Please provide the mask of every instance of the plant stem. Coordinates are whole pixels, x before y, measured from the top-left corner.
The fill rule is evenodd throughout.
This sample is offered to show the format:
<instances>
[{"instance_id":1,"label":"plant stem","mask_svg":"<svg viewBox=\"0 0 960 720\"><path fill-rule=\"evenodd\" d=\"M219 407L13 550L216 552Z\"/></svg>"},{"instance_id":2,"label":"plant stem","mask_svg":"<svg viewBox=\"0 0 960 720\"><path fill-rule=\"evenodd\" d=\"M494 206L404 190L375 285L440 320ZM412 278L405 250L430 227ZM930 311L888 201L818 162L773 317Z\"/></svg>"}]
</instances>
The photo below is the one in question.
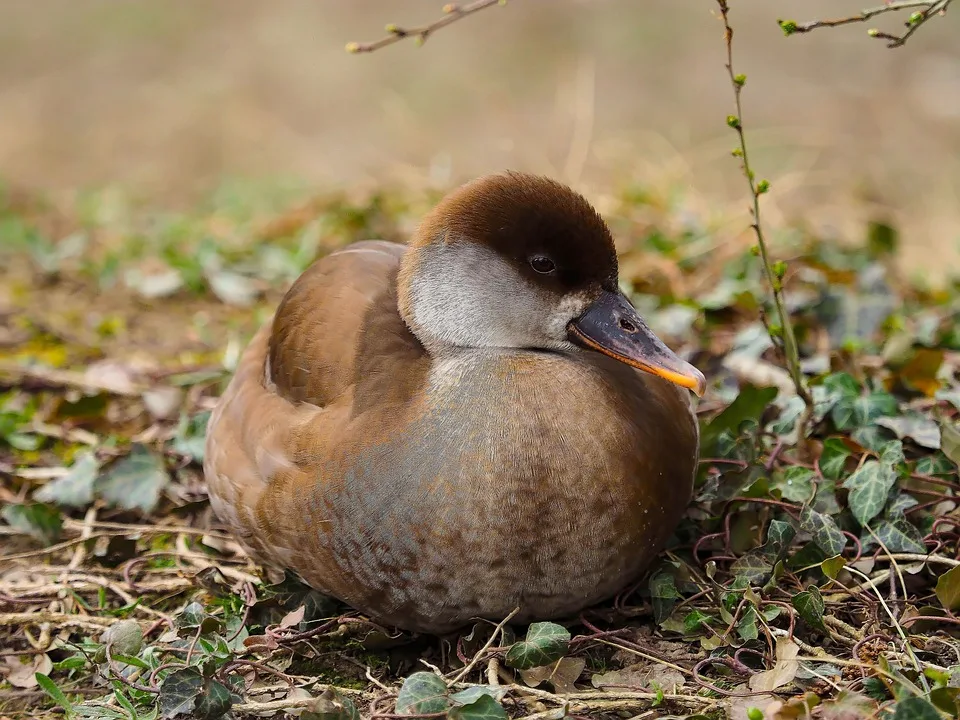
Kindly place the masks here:
<instances>
[{"instance_id":1,"label":"plant stem","mask_svg":"<svg viewBox=\"0 0 960 720\"><path fill-rule=\"evenodd\" d=\"M742 120L742 105L741 96L746 77L734 74L733 61L733 29L729 21L729 9L728 0L717 0L724 26L727 55L726 67L734 93L736 116L728 119L728 125L736 131L739 141L738 154L742 160L741 168L749 187L752 200L753 230L756 236L759 253L767 279L771 287L773 299L780 325L785 364L797 393L805 403L806 409L799 421L799 443L803 444L807 427L812 417L813 401L804 379L800 364L799 351L791 320L785 304L781 279L775 271L771 263L760 217L760 197L770 186L764 181L762 186L758 184L749 163L748 148ZM771 332L771 339L777 344L775 334Z\"/></svg>"}]
</instances>

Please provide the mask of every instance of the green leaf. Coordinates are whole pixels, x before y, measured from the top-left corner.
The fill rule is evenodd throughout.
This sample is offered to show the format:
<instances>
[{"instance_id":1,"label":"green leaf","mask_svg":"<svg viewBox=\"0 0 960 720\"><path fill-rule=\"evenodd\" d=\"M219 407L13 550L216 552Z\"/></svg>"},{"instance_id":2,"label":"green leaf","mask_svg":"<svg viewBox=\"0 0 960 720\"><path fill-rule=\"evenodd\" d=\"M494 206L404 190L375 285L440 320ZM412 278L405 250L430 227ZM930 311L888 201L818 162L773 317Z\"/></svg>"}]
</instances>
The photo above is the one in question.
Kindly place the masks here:
<instances>
[{"instance_id":1,"label":"green leaf","mask_svg":"<svg viewBox=\"0 0 960 720\"><path fill-rule=\"evenodd\" d=\"M767 538L766 542L762 549L765 555L774 559L774 561L783 559L788 551L791 544L796 534L796 530L790 523L774 519L770 523L768 527Z\"/></svg>"},{"instance_id":2,"label":"green leaf","mask_svg":"<svg viewBox=\"0 0 960 720\"><path fill-rule=\"evenodd\" d=\"M119 688L114 688L114 696L117 701L127 712L132 720L138 720L138 714L134 706ZM148 666L147 670L153 669Z\"/></svg>"},{"instance_id":3,"label":"green leaf","mask_svg":"<svg viewBox=\"0 0 960 720\"><path fill-rule=\"evenodd\" d=\"M762 584L769 576L772 572L774 566L757 551L752 551L740 557L731 564L731 571L735 577L740 578L749 584Z\"/></svg>"},{"instance_id":4,"label":"green leaf","mask_svg":"<svg viewBox=\"0 0 960 720\"><path fill-rule=\"evenodd\" d=\"M824 605L824 601L817 585L811 585L805 590L792 597L792 604L802 618L809 624L820 629L826 629L823 621Z\"/></svg>"},{"instance_id":5,"label":"green leaf","mask_svg":"<svg viewBox=\"0 0 960 720\"><path fill-rule=\"evenodd\" d=\"M841 554L847 540L834 521L830 516L817 512L807 505L801 510L800 519L801 528L812 535L814 543L829 557Z\"/></svg>"},{"instance_id":6,"label":"green leaf","mask_svg":"<svg viewBox=\"0 0 960 720\"><path fill-rule=\"evenodd\" d=\"M895 466L905 462L905 455L903 449L903 443L899 440L892 440L885 443L879 449L880 461L891 466Z\"/></svg>"},{"instance_id":7,"label":"green leaf","mask_svg":"<svg viewBox=\"0 0 960 720\"><path fill-rule=\"evenodd\" d=\"M748 604L736 627L738 635L745 641L756 640L759 634L757 626L758 616L754 604Z\"/></svg>"},{"instance_id":8,"label":"green leaf","mask_svg":"<svg viewBox=\"0 0 960 720\"><path fill-rule=\"evenodd\" d=\"M846 565L846 561L842 556L838 555L825 559L821 564L821 569L828 578L835 580L839 573Z\"/></svg>"},{"instance_id":9,"label":"green leaf","mask_svg":"<svg viewBox=\"0 0 960 720\"><path fill-rule=\"evenodd\" d=\"M46 675L39 672L35 674L35 678L40 688L58 705L63 708L67 717L71 717L74 711L74 706L60 688L56 684L53 680Z\"/></svg>"},{"instance_id":10,"label":"green leaf","mask_svg":"<svg viewBox=\"0 0 960 720\"><path fill-rule=\"evenodd\" d=\"M151 512L157 505L161 492L169 482L169 476L163 459L144 446L139 444L133 446L130 454L113 465L107 473L96 482L95 489L101 497L112 505L126 509L139 509L145 513Z\"/></svg>"},{"instance_id":11,"label":"green leaf","mask_svg":"<svg viewBox=\"0 0 960 720\"><path fill-rule=\"evenodd\" d=\"M736 399L723 411L714 418L705 428L701 440L701 447L704 454L711 452L716 441L723 432L729 432L736 435L742 423L749 420L758 421L764 411L776 396L778 392L776 388L761 388L745 383Z\"/></svg>"},{"instance_id":12,"label":"green leaf","mask_svg":"<svg viewBox=\"0 0 960 720\"><path fill-rule=\"evenodd\" d=\"M135 656L139 654L143 646L143 633L139 623L133 620L120 620L113 623L101 636L101 642L105 645L109 645L113 656L122 655Z\"/></svg>"},{"instance_id":13,"label":"green leaf","mask_svg":"<svg viewBox=\"0 0 960 720\"><path fill-rule=\"evenodd\" d=\"M870 450L877 452L889 441L889 432L887 429L875 424L872 424L855 429L851 432L850 437L853 441Z\"/></svg>"},{"instance_id":14,"label":"green leaf","mask_svg":"<svg viewBox=\"0 0 960 720\"><path fill-rule=\"evenodd\" d=\"M847 458L851 455L851 451L847 447L842 439L833 437L825 440L823 444L823 448L819 462L819 468L824 477L833 480L838 480L843 472Z\"/></svg>"},{"instance_id":15,"label":"green leaf","mask_svg":"<svg viewBox=\"0 0 960 720\"><path fill-rule=\"evenodd\" d=\"M926 548L919 530L902 515L897 515L889 519L877 522L873 527L874 532L887 549L891 552L920 553L926 553Z\"/></svg>"},{"instance_id":16,"label":"green leaf","mask_svg":"<svg viewBox=\"0 0 960 720\"><path fill-rule=\"evenodd\" d=\"M198 628L208 616L203 606L197 602L191 602L175 617L174 622L176 628L181 629L187 629Z\"/></svg>"},{"instance_id":17,"label":"green leaf","mask_svg":"<svg viewBox=\"0 0 960 720\"><path fill-rule=\"evenodd\" d=\"M160 712L165 719L193 713L199 697L203 691L204 679L199 670L193 666L175 671L166 677L160 686L159 703Z\"/></svg>"},{"instance_id":18,"label":"green leaf","mask_svg":"<svg viewBox=\"0 0 960 720\"><path fill-rule=\"evenodd\" d=\"M781 473L775 473L772 486L780 490L782 498L791 502L808 502L814 494L814 487L813 480L815 475L812 470L798 466L791 466Z\"/></svg>"},{"instance_id":19,"label":"green leaf","mask_svg":"<svg viewBox=\"0 0 960 720\"><path fill-rule=\"evenodd\" d=\"M838 430L847 430L864 427L871 424L881 417L896 415L898 408L896 399L888 393L880 391L854 397L846 395L837 400L831 411L831 417Z\"/></svg>"},{"instance_id":20,"label":"green leaf","mask_svg":"<svg viewBox=\"0 0 960 720\"><path fill-rule=\"evenodd\" d=\"M233 698L226 686L216 680L210 679L206 683L203 691L198 698L196 702L195 717L205 720L216 720L226 714L233 705Z\"/></svg>"},{"instance_id":21,"label":"green leaf","mask_svg":"<svg viewBox=\"0 0 960 720\"><path fill-rule=\"evenodd\" d=\"M675 577L670 573L662 570L651 577L648 585L656 623L658 624L669 617L677 601L681 596L675 585Z\"/></svg>"},{"instance_id":22,"label":"green leaf","mask_svg":"<svg viewBox=\"0 0 960 720\"><path fill-rule=\"evenodd\" d=\"M450 695L450 700L454 703L460 705L468 705L474 702L484 695L490 696L495 700L499 701L507 694L508 688L504 686L480 685L475 685Z\"/></svg>"},{"instance_id":23,"label":"green leaf","mask_svg":"<svg viewBox=\"0 0 960 720\"><path fill-rule=\"evenodd\" d=\"M920 446L931 449L939 449L941 445L941 433L940 428L934 420L917 413L910 413L905 415L894 417L881 417L876 420L876 424L891 430L901 439L910 438Z\"/></svg>"},{"instance_id":24,"label":"green leaf","mask_svg":"<svg viewBox=\"0 0 960 720\"><path fill-rule=\"evenodd\" d=\"M92 503L94 496L94 483L99 472L100 465L93 452L85 452L79 456L66 475L45 485L34 493L34 498L38 501L73 507L85 507Z\"/></svg>"},{"instance_id":25,"label":"green leaf","mask_svg":"<svg viewBox=\"0 0 960 720\"><path fill-rule=\"evenodd\" d=\"M443 679L430 672L417 672L406 678L402 685L397 698L396 709L397 714L404 715L413 715L445 712L449 709L450 705L447 695L447 687Z\"/></svg>"},{"instance_id":26,"label":"green leaf","mask_svg":"<svg viewBox=\"0 0 960 720\"><path fill-rule=\"evenodd\" d=\"M916 696L912 696L899 701L896 706L896 710L893 716L893 720L943 720L943 718L933 705L923 697Z\"/></svg>"},{"instance_id":27,"label":"green leaf","mask_svg":"<svg viewBox=\"0 0 960 720\"><path fill-rule=\"evenodd\" d=\"M960 429L956 424L944 422L941 425L941 444L943 453L956 465L960 468Z\"/></svg>"},{"instance_id":28,"label":"green leaf","mask_svg":"<svg viewBox=\"0 0 960 720\"><path fill-rule=\"evenodd\" d=\"M51 505L36 503L29 504L13 504L5 505L0 511L0 515L11 528L28 535L47 545L53 544L59 539L62 529L62 518L59 510Z\"/></svg>"},{"instance_id":29,"label":"green leaf","mask_svg":"<svg viewBox=\"0 0 960 720\"><path fill-rule=\"evenodd\" d=\"M206 431L211 411L205 411L190 417L185 414L181 415L175 436L172 443L172 447L175 452L186 457L190 457L197 463L202 463L204 459L204 454Z\"/></svg>"},{"instance_id":30,"label":"green leaf","mask_svg":"<svg viewBox=\"0 0 960 720\"><path fill-rule=\"evenodd\" d=\"M853 514L861 526L865 525L882 511L886 503L890 490L896 482L897 474L891 465L873 460L869 460L843 483L843 487L850 489L848 503Z\"/></svg>"},{"instance_id":31,"label":"green leaf","mask_svg":"<svg viewBox=\"0 0 960 720\"><path fill-rule=\"evenodd\" d=\"M492 697L488 694L484 694L472 703L452 708L448 713L447 717L451 720L507 720L508 717L503 707Z\"/></svg>"},{"instance_id":32,"label":"green leaf","mask_svg":"<svg viewBox=\"0 0 960 720\"><path fill-rule=\"evenodd\" d=\"M960 609L960 566L956 566L942 574L938 579L936 587L936 594L942 605L946 609L952 611Z\"/></svg>"},{"instance_id":33,"label":"green leaf","mask_svg":"<svg viewBox=\"0 0 960 720\"><path fill-rule=\"evenodd\" d=\"M557 661L566 654L571 637L570 632L560 625L548 622L531 624L523 641L518 642L511 646L506 655L505 661L508 666L522 670L545 665Z\"/></svg>"}]
</instances>

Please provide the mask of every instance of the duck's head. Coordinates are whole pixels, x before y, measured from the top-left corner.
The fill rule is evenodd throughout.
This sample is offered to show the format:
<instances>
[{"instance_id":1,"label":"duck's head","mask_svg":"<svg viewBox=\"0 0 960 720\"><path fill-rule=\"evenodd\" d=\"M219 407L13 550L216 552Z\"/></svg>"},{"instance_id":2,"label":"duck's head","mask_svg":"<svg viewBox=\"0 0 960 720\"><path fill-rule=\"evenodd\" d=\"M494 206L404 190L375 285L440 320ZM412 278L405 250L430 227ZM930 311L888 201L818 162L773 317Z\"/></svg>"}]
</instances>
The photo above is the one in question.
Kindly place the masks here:
<instances>
[{"instance_id":1,"label":"duck's head","mask_svg":"<svg viewBox=\"0 0 960 720\"><path fill-rule=\"evenodd\" d=\"M586 199L569 188L547 178L517 173L481 177L448 194L424 219L414 240L402 259L398 283L399 309L406 323L429 351L439 353L456 348L504 348L548 350L564 352L596 351L680 385L702 395L706 382L701 372L671 351L653 332L618 287L618 264L613 240L604 221Z\"/></svg>"}]
</instances>

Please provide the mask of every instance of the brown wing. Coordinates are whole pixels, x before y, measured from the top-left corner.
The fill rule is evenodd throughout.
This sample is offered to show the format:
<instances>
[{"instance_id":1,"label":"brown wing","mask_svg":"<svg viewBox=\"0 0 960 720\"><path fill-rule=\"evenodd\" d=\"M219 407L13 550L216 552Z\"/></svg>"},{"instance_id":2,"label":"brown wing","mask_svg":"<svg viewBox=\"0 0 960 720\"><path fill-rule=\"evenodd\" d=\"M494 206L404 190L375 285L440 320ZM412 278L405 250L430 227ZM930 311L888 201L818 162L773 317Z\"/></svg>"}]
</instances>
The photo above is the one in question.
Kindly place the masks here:
<instances>
[{"instance_id":1,"label":"brown wing","mask_svg":"<svg viewBox=\"0 0 960 720\"><path fill-rule=\"evenodd\" d=\"M396 315L395 292L396 271L405 246L383 241L368 241L353 244L316 262L300 276L285 296L276 313L269 345L270 376L281 396L295 402L308 402L321 408L330 404L355 382L359 344L372 312ZM394 308L382 306L392 295ZM406 344L418 344L410 335Z\"/></svg>"},{"instance_id":2,"label":"brown wing","mask_svg":"<svg viewBox=\"0 0 960 720\"><path fill-rule=\"evenodd\" d=\"M290 487L312 487L319 479L305 457L322 458L338 441L350 418L355 414L354 389L364 405L387 402L413 390L397 380L407 363L422 364L426 354L398 315L396 303L396 276L403 245L374 241L357 243L317 261L297 280L280 305L273 320L260 329L244 353L233 378L209 421L204 466L214 510L256 556L289 566L289 554L301 520L309 525L310 517L286 518L292 522L270 522L263 515L262 501L266 495L301 496Z\"/></svg>"}]
</instances>

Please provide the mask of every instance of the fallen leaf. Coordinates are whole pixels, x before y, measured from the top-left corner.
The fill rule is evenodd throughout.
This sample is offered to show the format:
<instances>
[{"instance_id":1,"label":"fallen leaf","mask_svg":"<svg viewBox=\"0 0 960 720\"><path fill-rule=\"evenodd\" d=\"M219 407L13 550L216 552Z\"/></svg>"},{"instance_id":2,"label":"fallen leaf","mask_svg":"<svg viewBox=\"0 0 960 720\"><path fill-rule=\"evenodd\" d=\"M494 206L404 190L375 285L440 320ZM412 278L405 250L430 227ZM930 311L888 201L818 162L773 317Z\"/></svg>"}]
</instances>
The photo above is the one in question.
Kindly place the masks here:
<instances>
[{"instance_id":1,"label":"fallen leaf","mask_svg":"<svg viewBox=\"0 0 960 720\"><path fill-rule=\"evenodd\" d=\"M53 663L47 654L43 653L32 656L12 655L3 656L3 660L9 668L9 672L5 676L5 680L15 687L30 689L37 686L36 674L49 675L53 668Z\"/></svg>"},{"instance_id":2,"label":"fallen leaf","mask_svg":"<svg viewBox=\"0 0 960 720\"><path fill-rule=\"evenodd\" d=\"M800 647L790 638L781 637L777 639L775 652L776 662L772 669L760 672L750 677L749 682L750 689L756 692L770 692L793 681L799 668L799 663L796 659L799 654Z\"/></svg>"},{"instance_id":3,"label":"fallen leaf","mask_svg":"<svg viewBox=\"0 0 960 720\"><path fill-rule=\"evenodd\" d=\"M544 682L549 682L557 693L570 693L576 691L575 683L584 670L586 663L583 658L563 658L550 665L536 667L519 671L524 683L530 687L535 687Z\"/></svg>"}]
</instances>

